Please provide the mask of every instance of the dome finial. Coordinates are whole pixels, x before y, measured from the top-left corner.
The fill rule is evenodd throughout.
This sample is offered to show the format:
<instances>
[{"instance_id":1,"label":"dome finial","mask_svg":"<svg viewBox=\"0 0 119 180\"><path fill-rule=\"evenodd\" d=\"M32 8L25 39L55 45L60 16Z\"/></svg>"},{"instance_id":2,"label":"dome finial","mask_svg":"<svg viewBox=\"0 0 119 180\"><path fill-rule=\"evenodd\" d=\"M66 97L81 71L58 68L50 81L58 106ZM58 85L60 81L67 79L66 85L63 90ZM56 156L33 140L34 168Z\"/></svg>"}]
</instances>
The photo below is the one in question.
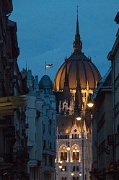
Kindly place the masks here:
<instances>
[{"instance_id":1,"label":"dome finial","mask_svg":"<svg viewBox=\"0 0 119 180\"><path fill-rule=\"evenodd\" d=\"M76 27L76 31L74 43L73 42L74 51L81 51L82 47L82 43L80 38L79 29L78 15L78 5L77 7L77 14Z\"/></svg>"}]
</instances>

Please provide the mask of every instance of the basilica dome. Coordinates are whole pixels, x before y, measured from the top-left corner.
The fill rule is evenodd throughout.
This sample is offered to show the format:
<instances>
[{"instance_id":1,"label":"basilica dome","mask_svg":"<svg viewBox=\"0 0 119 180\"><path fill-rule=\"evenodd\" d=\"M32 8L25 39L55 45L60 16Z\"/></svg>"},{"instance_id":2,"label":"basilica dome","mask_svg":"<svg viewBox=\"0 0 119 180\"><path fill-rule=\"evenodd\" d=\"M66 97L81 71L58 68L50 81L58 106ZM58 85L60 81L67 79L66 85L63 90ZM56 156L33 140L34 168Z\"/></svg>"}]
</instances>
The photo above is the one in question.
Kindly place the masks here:
<instances>
[{"instance_id":1,"label":"basilica dome","mask_svg":"<svg viewBox=\"0 0 119 180\"><path fill-rule=\"evenodd\" d=\"M73 45L74 51L69 58L66 58L64 63L62 64L57 73L54 82L54 91L63 91L65 82L67 81L70 90L71 89L76 89L77 85L77 79L80 83L80 85L81 89L85 89L87 88L87 84L90 89L94 89L101 78L101 76L96 66L92 63L91 58L87 58L82 51L82 43L80 37L79 30L78 17L77 15L76 29L76 33L74 43Z\"/></svg>"},{"instance_id":2,"label":"basilica dome","mask_svg":"<svg viewBox=\"0 0 119 180\"><path fill-rule=\"evenodd\" d=\"M95 65L91 62L91 59L87 58L83 53L79 51L80 52L75 52L67 59L65 61L61 66L58 71L55 78L54 85L54 89L55 91L59 91L64 89L65 76L67 76L68 81L70 90L71 89L76 89L77 83L77 79L79 79L80 83L81 89L86 89L88 83L89 87L89 88L94 89L101 78L100 74L98 70Z\"/></svg>"}]
</instances>

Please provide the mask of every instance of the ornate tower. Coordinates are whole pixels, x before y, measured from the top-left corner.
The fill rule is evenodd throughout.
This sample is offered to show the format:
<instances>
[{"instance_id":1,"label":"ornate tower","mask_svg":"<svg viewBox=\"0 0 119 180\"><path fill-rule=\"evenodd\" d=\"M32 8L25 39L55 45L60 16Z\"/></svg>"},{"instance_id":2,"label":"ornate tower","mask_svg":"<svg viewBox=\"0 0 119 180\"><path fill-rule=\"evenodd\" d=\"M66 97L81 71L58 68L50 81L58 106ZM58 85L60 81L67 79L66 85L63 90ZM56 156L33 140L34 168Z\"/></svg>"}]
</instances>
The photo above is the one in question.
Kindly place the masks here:
<instances>
[{"instance_id":1,"label":"ornate tower","mask_svg":"<svg viewBox=\"0 0 119 180\"><path fill-rule=\"evenodd\" d=\"M89 174L91 167L91 115L87 107L88 97L92 95L94 89L101 78L100 74L98 70L95 65L91 61L91 59L87 58L82 51L82 44L79 31L78 12L77 10L76 29L75 39L73 45L74 51L69 58L65 59L65 62L61 66L58 71L55 78L54 85L54 91L56 95L57 107L57 123L56 121L57 129L56 152L57 152L56 163L56 179L68 180L73 178L74 179L82 179L86 178L88 180L90 175ZM81 115L81 120L77 121L79 115Z\"/></svg>"}]
</instances>

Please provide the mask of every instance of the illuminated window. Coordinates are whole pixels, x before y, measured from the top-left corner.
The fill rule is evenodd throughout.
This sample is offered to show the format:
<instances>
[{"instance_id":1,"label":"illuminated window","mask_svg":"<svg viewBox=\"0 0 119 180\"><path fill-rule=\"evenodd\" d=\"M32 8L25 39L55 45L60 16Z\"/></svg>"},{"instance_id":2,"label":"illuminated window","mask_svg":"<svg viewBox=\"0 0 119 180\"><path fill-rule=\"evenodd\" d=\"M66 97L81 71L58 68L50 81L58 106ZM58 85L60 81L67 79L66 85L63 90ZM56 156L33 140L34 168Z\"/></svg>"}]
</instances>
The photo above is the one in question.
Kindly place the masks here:
<instances>
[{"instance_id":1,"label":"illuminated window","mask_svg":"<svg viewBox=\"0 0 119 180\"><path fill-rule=\"evenodd\" d=\"M76 145L73 150L73 157L72 158L75 162L75 160L79 160L79 151Z\"/></svg>"},{"instance_id":2,"label":"illuminated window","mask_svg":"<svg viewBox=\"0 0 119 180\"><path fill-rule=\"evenodd\" d=\"M61 155L60 158L61 161L66 161L67 159L67 150L65 146L62 148L61 154L59 155Z\"/></svg>"},{"instance_id":3,"label":"illuminated window","mask_svg":"<svg viewBox=\"0 0 119 180\"><path fill-rule=\"evenodd\" d=\"M67 152L61 152L61 158L59 159L63 160L67 160Z\"/></svg>"},{"instance_id":4,"label":"illuminated window","mask_svg":"<svg viewBox=\"0 0 119 180\"><path fill-rule=\"evenodd\" d=\"M73 158L71 159L75 160L79 160L79 152L73 152Z\"/></svg>"}]
</instances>

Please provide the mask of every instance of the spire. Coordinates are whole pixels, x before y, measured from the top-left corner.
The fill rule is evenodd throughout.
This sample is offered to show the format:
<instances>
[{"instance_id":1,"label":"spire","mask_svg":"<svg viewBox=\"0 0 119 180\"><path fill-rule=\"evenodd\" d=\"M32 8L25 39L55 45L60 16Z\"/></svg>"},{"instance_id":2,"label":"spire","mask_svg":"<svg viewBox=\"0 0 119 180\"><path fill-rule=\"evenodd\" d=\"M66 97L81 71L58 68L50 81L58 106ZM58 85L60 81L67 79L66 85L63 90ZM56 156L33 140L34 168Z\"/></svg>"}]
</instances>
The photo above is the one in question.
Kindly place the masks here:
<instances>
[{"instance_id":1,"label":"spire","mask_svg":"<svg viewBox=\"0 0 119 180\"><path fill-rule=\"evenodd\" d=\"M77 15L76 28L76 35L79 35L79 28L78 15L78 5L77 7Z\"/></svg>"},{"instance_id":2,"label":"spire","mask_svg":"<svg viewBox=\"0 0 119 180\"><path fill-rule=\"evenodd\" d=\"M64 85L63 98L64 100L68 101L69 104L70 101L70 95L69 82L68 72L67 68L68 68L66 63L65 77Z\"/></svg>"},{"instance_id":3,"label":"spire","mask_svg":"<svg viewBox=\"0 0 119 180\"><path fill-rule=\"evenodd\" d=\"M80 112L82 108L82 98L81 89L80 80L78 74L78 65L76 62L76 83L77 83L75 97L75 114L81 113Z\"/></svg>"},{"instance_id":4,"label":"spire","mask_svg":"<svg viewBox=\"0 0 119 180\"><path fill-rule=\"evenodd\" d=\"M82 47L82 43L80 38L79 29L78 15L78 5L77 8L77 15L76 26L76 30L75 39L73 45L74 51L77 52L75 51L80 51L81 53Z\"/></svg>"}]
</instances>

